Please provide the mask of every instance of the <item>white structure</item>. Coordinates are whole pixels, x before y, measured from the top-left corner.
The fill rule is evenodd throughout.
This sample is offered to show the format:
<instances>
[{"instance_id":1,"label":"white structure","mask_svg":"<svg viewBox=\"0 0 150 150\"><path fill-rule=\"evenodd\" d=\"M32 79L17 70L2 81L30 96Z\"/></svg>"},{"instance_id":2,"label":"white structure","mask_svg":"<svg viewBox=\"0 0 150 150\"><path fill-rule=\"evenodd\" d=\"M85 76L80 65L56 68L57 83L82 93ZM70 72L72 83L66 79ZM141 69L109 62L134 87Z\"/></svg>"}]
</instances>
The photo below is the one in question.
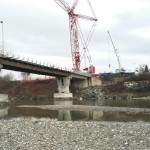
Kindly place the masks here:
<instances>
[{"instance_id":1,"label":"white structure","mask_svg":"<svg viewBox=\"0 0 150 150\"><path fill-rule=\"evenodd\" d=\"M10 102L8 100L8 95L6 94L0 94L0 103L6 102Z\"/></svg>"}]
</instances>

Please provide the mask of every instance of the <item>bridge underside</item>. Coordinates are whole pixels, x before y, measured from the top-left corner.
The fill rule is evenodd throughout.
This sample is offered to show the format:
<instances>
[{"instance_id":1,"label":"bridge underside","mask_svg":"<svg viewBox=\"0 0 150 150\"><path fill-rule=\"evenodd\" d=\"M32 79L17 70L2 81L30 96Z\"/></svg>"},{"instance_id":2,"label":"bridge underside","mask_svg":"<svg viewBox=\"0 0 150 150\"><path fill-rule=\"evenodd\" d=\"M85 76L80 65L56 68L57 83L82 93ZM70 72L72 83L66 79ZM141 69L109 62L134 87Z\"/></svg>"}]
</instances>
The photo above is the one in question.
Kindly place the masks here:
<instances>
[{"instance_id":1,"label":"bridge underside","mask_svg":"<svg viewBox=\"0 0 150 150\"><path fill-rule=\"evenodd\" d=\"M42 65L34 63L24 61L20 60L18 60L6 57L0 57L0 64L2 65L2 69L17 71L30 73L42 75L52 76L59 77L66 77L70 75L71 73L68 71L55 68L51 67L49 67Z\"/></svg>"}]
</instances>

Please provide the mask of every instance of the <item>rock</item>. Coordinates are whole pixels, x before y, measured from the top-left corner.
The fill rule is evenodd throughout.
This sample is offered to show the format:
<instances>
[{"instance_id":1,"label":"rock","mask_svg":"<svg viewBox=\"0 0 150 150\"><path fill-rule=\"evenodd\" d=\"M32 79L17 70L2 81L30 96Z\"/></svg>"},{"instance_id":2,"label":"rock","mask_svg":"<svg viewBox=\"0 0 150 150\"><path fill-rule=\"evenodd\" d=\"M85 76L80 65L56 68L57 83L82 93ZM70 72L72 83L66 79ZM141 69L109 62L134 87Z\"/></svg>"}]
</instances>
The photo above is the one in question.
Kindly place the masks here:
<instances>
[{"instance_id":1,"label":"rock","mask_svg":"<svg viewBox=\"0 0 150 150\"><path fill-rule=\"evenodd\" d=\"M20 119L18 120L11 119L7 120L0 120L0 149L4 150L23 149L30 149L28 150L34 149L38 150L45 149L43 150L56 149L91 149L95 150L98 149L106 150L104 149L111 150L115 149L128 150L126 149L132 150L136 149L137 150L142 150L140 149L146 150L150 149L150 123L142 122L98 122L74 121L76 122L68 121L69 122L59 121L61 122L50 120L43 121L37 119L38 123L34 123L29 120Z\"/></svg>"}]
</instances>

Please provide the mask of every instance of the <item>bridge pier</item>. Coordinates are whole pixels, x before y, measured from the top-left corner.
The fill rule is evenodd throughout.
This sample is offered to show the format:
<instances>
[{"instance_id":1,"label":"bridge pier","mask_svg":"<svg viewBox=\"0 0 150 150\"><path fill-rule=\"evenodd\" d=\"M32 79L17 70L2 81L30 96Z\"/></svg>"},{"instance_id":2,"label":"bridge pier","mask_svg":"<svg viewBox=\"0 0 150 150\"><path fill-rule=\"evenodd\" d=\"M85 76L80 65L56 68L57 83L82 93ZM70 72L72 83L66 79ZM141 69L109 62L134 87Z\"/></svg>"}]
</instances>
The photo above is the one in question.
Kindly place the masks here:
<instances>
[{"instance_id":1,"label":"bridge pier","mask_svg":"<svg viewBox=\"0 0 150 150\"><path fill-rule=\"evenodd\" d=\"M1 71L1 70L3 67L2 63L1 65L0 63L0 73Z\"/></svg>"},{"instance_id":2,"label":"bridge pier","mask_svg":"<svg viewBox=\"0 0 150 150\"><path fill-rule=\"evenodd\" d=\"M73 96L72 92L71 94L69 89L70 83L70 81L71 77L60 77L62 78L57 78L58 92L59 93L54 93L54 104L57 105L72 105L73 103L73 99L72 101ZM70 111L66 110L60 110L58 111L59 113L59 120L62 121L70 121L71 119L71 115Z\"/></svg>"},{"instance_id":3,"label":"bridge pier","mask_svg":"<svg viewBox=\"0 0 150 150\"><path fill-rule=\"evenodd\" d=\"M73 97L72 92L71 94L69 90L70 82L71 77L59 77L61 78L57 78L58 92L59 93L54 93L54 99L65 99L63 100L68 99L72 99Z\"/></svg>"}]
</instances>

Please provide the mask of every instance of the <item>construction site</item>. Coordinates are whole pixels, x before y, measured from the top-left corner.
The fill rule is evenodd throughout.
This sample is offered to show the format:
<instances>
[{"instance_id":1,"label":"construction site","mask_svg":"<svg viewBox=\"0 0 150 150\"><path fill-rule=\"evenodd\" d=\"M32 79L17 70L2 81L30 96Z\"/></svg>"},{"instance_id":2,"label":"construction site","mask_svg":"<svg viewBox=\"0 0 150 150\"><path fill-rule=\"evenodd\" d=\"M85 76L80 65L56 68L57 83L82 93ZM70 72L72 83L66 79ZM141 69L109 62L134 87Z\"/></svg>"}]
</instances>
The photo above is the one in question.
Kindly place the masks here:
<instances>
[{"instance_id":1,"label":"construction site","mask_svg":"<svg viewBox=\"0 0 150 150\"><path fill-rule=\"evenodd\" d=\"M6 5L6 1L2 0L3 7L12 10L16 13L17 19L21 16L21 21L19 25L14 21L18 29L19 35L16 30L15 37L7 37L9 32L14 32L10 29L4 37L5 18L0 21L1 29L0 68L0 149L5 150L11 150L31 149L39 150L43 149L47 150L56 149L75 150L73 149L94 150L116 150L135 149L139 150L144 149L150 149L150 122L150 71L148 67L149 63L142 63L147 61L146 48L142 52L138 52L144 42L139 43L139 48L136 52L138 35L135 38L134 45L132 42L135 32L126 34L125 26L118 27L123 21L123 25L134 14L133 11L141 9L136 9L128 10L132 15L127 17L121 15L127 14L127 8L123 11L126 1L120 2L117 1L113 2L103 2L95 1L96 10L101 13L106 11L108 14L102 19L105 23L95 32L99 18L96 14L94 8L89 0L85 0L86 4L79 8L81 0L75 0L72 2L64 0L56 0L48 2L40 0L34 0L30 2L30 6L26 1L9 1ZM17 50L12 54L6 50L11 44ZM104 32L107 36L109 45L111 48L107 50L106 39L100 35ZM108 28L110 24L114 34L119 37L117 41ZM134 61L134 68L131 64L133 56L135 60L142 58L139 62ZM69 22L66 31L66 15ZM124 54L120 56L120 50L124 48ZM48 19L52 14L55 17ZM114 3L117 6L112 9ZM129 29L133 24L127 26ZM81 13L83 9L86 13ZM117 11L121 11L118 16ZM133 37L129 40L129 35ZM136 63L140 63L137 68ZM105 5L100 7L101 3ZM115 11L116 7L120 9ZM110 17L114 18L111 21ZM7 30L9 26L6 25ZM22 49L18 50L20 46ZM6 39L6 44L4 38Z\"/></svg>"}]
</instances>

